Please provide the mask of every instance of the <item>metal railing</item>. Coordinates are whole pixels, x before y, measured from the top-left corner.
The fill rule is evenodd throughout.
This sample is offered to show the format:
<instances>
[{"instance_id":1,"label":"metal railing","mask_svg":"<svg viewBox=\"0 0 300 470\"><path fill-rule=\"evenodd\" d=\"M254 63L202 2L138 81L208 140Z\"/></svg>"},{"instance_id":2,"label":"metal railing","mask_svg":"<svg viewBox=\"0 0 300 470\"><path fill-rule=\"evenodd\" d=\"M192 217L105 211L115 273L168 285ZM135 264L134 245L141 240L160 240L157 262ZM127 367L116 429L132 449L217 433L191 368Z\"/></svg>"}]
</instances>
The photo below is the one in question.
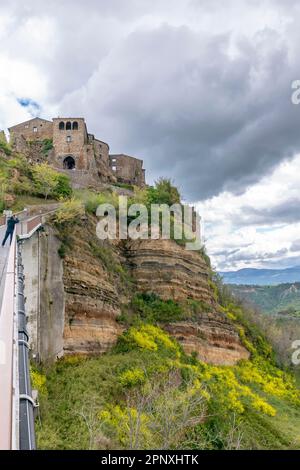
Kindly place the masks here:
<instances>
[{"instance_id":1,"label":"metal railing","mask_svg":"<svg viewBox=\"0 0 300 470\"><path fill-rule=\"evenodd\" d=\"M14 232L12 243L9 251L7 264L5 272L3 296L2 300L0 318L0 414L1 418L0 429L0 449L9 449L13 448L12 435L12 421L13 399L14 394L13 389L14 359L13 355L14 339L14 328L15 304L14 300L15 292L15 266L16 236Z\"/></svg>"},{"instance_id":2,"label":"metal railing","mask_svg":"<svg viewBox=\"0 0 300 470\"><path fill-rule=\"evenodd\" d=\"M21 240L31 237L42 224L42 215L21 221L14 232L12 242L8 252L6 265L3 275L3 281L4 285L0 308L0 449L35 449L33 413L33 401L31 395L28 352L28 336L26 328L26 316L25 312L23 267L20 256L17 251L16 235Z\"/></svg>"},{"instance_id":3,"label":"metal railing","mask_svg":"<svg viewBox=\"0 0 300 470\"><path fill-rule=\"evenodd\" d=\"M32 397L32 393L30 377L29 352L29 337L26 325L26 317L24 291L24 268L22 263L21 248L21 244L19 241L17 252L17 300L18 322L18 355L19 388L19 450L35 450L34 413L35 403Z\"/></svg>"},{"instance_id":4,"label":"metal railing","mask_svg":"<svg viewBox=\"0 0 300 470\"><path fill-rule=\"evenodd\" d=\"M17 233L19 238L22 239L26 238L30 238L33 233L42 225L42 217L43 216L39 215L19 222L17 226Z\"/></svg>"}]
</instances>

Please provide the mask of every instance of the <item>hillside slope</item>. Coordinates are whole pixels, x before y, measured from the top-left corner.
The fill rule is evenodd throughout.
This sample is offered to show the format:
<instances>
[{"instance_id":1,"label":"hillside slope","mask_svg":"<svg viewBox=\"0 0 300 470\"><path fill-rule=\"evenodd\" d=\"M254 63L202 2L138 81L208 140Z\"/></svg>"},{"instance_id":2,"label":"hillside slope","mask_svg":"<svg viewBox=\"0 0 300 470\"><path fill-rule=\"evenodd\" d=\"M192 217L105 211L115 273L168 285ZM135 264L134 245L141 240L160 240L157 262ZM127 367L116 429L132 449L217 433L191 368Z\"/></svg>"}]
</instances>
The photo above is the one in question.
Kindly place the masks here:
<instances>
[{"instance_id":1,"label":"hillside slope","mask_svg":"<svg viewBox=\"0 0 300 470\"><path fill-rule=\"evenodd\" d=\"M300 394L292 375L277 367L272 349L255 325L246 320L242 309L223 296L221 286L217 287L207 262L200 252L192 255L171 241L148 241L104 243L94 238L95 218L92 211L69 227L58 228L64 245L64 282L66 294L65 336L65 357L46 369L32 369L33 384L40 390L41 421L38 427L38 448L55 449L258 449L300 449Z\"/></svg>"},{"instance_id":2,"label":"hillside slope","mask_svg":"<svg viewBox=\"0 0 300 470\"><path fill-rule=\"evenodd\" d=\"M295 283L291 284L281 284L274 286L257 286L231 285L230 288L235 296L251 303L264 312L272 314L288 315L293 316L300 316L300 283Z\"/></svg>"},{"instance_id":3,"label":"hillside slope","mask_svg":"<svg viewBox=\"0 0 300 470\"><path fill-rule=\"evenodd\" d=\"M102 242L96 237L96 207L102 202L117 203L117 195L112 190L99 194L92 192L73 194L66 178L50 171L51 194L43 176L50 168L27 164L20 155L8 155L12 150L4 145L5 155L0 163L4 182L3 205L7 205L9 196L13 209L22 197L46 198L50 196L61 201L60 208L45 227L41 240L47 240L48 248L43 254L54 262L60 257L61 270L55 273L55 286L52 282L51 263L44 259L46 287L42 296L47 300L41 313L47 339L53 337L54 331L51 327L54 310L59 317L62 327L61 340L63 357L50 365L46 357L43 365L32 362L31 371L33 387L39 391L40 415L36 424L39 449L300 449L300 393L292 375L277 366L272 349L254 324L246 320L243 310L235 305L231 298L226 297L211 270L209 261L203 250L191 254L173 240L126 241ZM168 180L161 180L155 187L131 192L131 202L174 204L180 200L178 192ZM54 290L59 284L60 296Z\"/></svg>"}]
</instances>

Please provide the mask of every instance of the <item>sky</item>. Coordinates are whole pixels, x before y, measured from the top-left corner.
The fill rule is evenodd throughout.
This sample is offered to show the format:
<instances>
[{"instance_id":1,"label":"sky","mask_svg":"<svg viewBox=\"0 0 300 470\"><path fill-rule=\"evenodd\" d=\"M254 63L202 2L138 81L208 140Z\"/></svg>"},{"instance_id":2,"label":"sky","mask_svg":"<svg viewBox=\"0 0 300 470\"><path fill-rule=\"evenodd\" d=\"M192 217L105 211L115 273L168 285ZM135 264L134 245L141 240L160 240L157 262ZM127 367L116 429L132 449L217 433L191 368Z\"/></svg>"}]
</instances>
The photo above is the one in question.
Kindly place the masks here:
<instances>
[{"instance_id":1,"label":"sky","mask_svg":"<svg viewBox=\"0 0 300 470\"><path fill-rule=\"evenodd\" d=\"M297 0L87 0L29 0L25 2L0 0L0 128L5 128L37 115L48 119L59 116L85 117L89 131L108 143L112 153L126 153L143 159L149 184L160 176L170 177L178 186L185 201L194 202L202 217L205 243L214 266L220 270L232 270L248 267L284 267L300 265L300 107L291 102L292 82L300 78L300 6Z\"/></svg>"}]
</instances>

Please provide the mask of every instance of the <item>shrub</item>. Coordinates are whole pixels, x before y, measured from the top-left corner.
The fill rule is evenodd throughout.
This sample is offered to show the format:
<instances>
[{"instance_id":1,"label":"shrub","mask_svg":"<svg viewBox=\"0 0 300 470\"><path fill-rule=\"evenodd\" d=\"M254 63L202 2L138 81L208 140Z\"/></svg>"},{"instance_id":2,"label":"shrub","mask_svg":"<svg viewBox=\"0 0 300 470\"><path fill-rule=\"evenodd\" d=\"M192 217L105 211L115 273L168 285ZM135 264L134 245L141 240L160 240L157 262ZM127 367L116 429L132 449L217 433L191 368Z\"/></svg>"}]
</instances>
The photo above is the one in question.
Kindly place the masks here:
<instances>
[{"instance_id":1,"label":"shrub","mask_svg":"<svg viewBox=\"0 0 300 470\"><path fill-rule=\"evenodd\" d=\"M50 196L58 199L62 197L69 197L72 193L69 176L63 175L56 171L46 163L40 164L34 164L32 171L32 176L35 186L35 191L39 194L43 195L46 199Z\"/></svg>"},{"instance_id":2,"label":"shrub","mask_svg":"<svg viewBox=\"0 0 300 470\"><path fill-rule=\"evenodd\" d=\"M121 384L126 387L130 387L144 383L146 379L144 371L140 368L138 367L136 368L127 370L122 373L119 378Z\"/></svg>"},{"instance_id":3,"label":"shrub","mask_svg":"<svg viewBox=\"0 0 300 470\"><path fill-rule=\"evenodd\" d=\"M151 323L156 322L160 322L164 323L182 320L184 316L183 308L176 302L170 299L165 301L160 299L156 294L152 293L143 293L139 294L136 294L133 298L130 306L134 313L138 314L141 319Z\"/></svg>"},{"instance_id":4,"label":"shrub","mask_svg":"<svg viewBox=\"0 0 300 470\"><path fill-rule=\"evenodd\" d=\"M117 183L119 182L113 184L113 186L119 187L125 189L126 189L133 191L134 190L134 186L130 184L126 183Z\"/></svg>"},{"instance_id":5,"label":"shrub","mask_svg":"<svg viewBox=\"0 0 300 470\"><path fill-rule=\"evenodd\" d=\"M85 206L85 208L88 213L95 214L99 205L104 204L110 204L117 209L118 209L118 196L116 193L108 192L110 191L106 191L102 193L94 193L88 192L83 194L83 195L84 196L80 195L79 196L82 200Z\"/></svg>"},{"instance_id":6,"label":"shrub","mask_svg":"<svg viewBox=\"0 0 300 470\"><path fill-rule=\"evenodd\" d=\"M70 197L72 194L72 189L69 177L65 175L59 174L58 173L56 180L57 183L55 188L54 189L53 193L53 197L58 198L56 199Z\"/></svg>"},{"instance_id":7,"label":"shrub","mask_svg":"<svg viewBox=\"0 0 300 470\"><path fill-rule=\"evenodd\" d=\"M165 204L172 205L176 203L179 204L181 199L180 194L178 190L172 183L170 179L164 178L160 178L155 182L155 186L148 188L148 200L150 204L154 203L155 204Z\"/></svg>"},{"instance_id":8,"label":"shrub","mask_svg":"<svg viewBox=\"0 0 300 470\"><path fill-rule=\"evenodd\" d=\"M38 164L34 165L33 170L33 179L36 186L37 193L44 195L46 200L49 196L53 194L57 186L58 173L50 167L46 162L42 164Z\"/></svg>"},{"instance_id":9,"label":"shrub","mask_svg":"<svg viewBox=\"0 0 300 470\"><path fill-rule=\"evenodd\" d=\"M55 223L59 225L71 225L75 223L85 214L84 207L80 201L73 199L65 201L57 211L55 215Z\"/></svg>"},{"instance_id":10,"label":"shrub","mask_svg":"<svg viewBox=\"0 0 300 470\"><path fill-rule=\"evenodd\" d=\"M62 243L61 243L60 247L58 249L58 254L62 260L63 259L64 259L66 255L66 245Z\"/></svg>"},{"instance_id":11,"label":"shrub","mask_svg":"<svg viewBox=\"0 0 300 470\"><path fill-rule=\"evenodd\" d=\"M1 150L8 156L10 156L12 154L12 150L10 145L6 140L5 134L2 132L0 132L0 150Z\"/></svg>"},{"instance_id":12,"label":"shrub","mask_svg":"<svg viewBox=\"0 0 300 470\"><path fill-rule=\"evenodd\" d=\"M46 155L47 155L49 151L53 148L53 140L51 139L44 139L43 142L43 146L42 150L45 156Z\"/></svg>"},{"instance_id":13,"label":"shrub","mask_svg":"<svg viewBox=\"0 0 300 470\"><path fill-rule=\"evenodd\" d=\"M159 328L153 325L146 324L139 327L132 327L119 337L118 342L116 347L117 351L124 352L132 350L137 349L152 351L157 351L162 350L167 351L172 354L176 353L176 357L180 352L180 350L176 342L170 338L170 336Z\"/></svg>"}]
</instances>

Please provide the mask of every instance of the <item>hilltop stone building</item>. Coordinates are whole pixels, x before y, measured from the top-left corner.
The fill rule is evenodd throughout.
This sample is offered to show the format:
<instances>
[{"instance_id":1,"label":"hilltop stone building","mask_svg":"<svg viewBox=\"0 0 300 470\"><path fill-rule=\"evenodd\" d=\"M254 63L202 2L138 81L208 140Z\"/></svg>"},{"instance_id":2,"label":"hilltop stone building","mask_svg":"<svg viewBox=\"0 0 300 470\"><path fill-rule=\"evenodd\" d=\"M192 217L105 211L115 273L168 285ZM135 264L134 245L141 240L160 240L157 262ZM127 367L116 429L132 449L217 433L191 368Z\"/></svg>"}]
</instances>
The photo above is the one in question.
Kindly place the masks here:
<instances>
[{"instance_id":1,"label":"hilltop stone building","mask_svg":"<svg viewBox=\"0 0 300 470\"><path fill-rule=\"evenodd\" d=\"M110 166L116 177L119 182L129 184L133 184L139 186L145 185L145 171L143 168L143 161L133 157L123 154L109 155Z\"/></svg>"},{"instance_id":2,"label":"hilltop stone building","mask_svg":"<svg viewBox=\"0 0 300 470\"><path fill-rule=\"evenodd\" d=\"M103 183L125 183L140 186L145 185L145 173L142 160L124 154L116 155L109 155L109 145L88 132L84 118L62 118L58 117L49 121L38 117L9 128L12 144L17 151L24 153L32 163L39 163L46 161L57 170L70 176L74 188L87 187L97 187Z\"/></svg>"}]
</instances>

